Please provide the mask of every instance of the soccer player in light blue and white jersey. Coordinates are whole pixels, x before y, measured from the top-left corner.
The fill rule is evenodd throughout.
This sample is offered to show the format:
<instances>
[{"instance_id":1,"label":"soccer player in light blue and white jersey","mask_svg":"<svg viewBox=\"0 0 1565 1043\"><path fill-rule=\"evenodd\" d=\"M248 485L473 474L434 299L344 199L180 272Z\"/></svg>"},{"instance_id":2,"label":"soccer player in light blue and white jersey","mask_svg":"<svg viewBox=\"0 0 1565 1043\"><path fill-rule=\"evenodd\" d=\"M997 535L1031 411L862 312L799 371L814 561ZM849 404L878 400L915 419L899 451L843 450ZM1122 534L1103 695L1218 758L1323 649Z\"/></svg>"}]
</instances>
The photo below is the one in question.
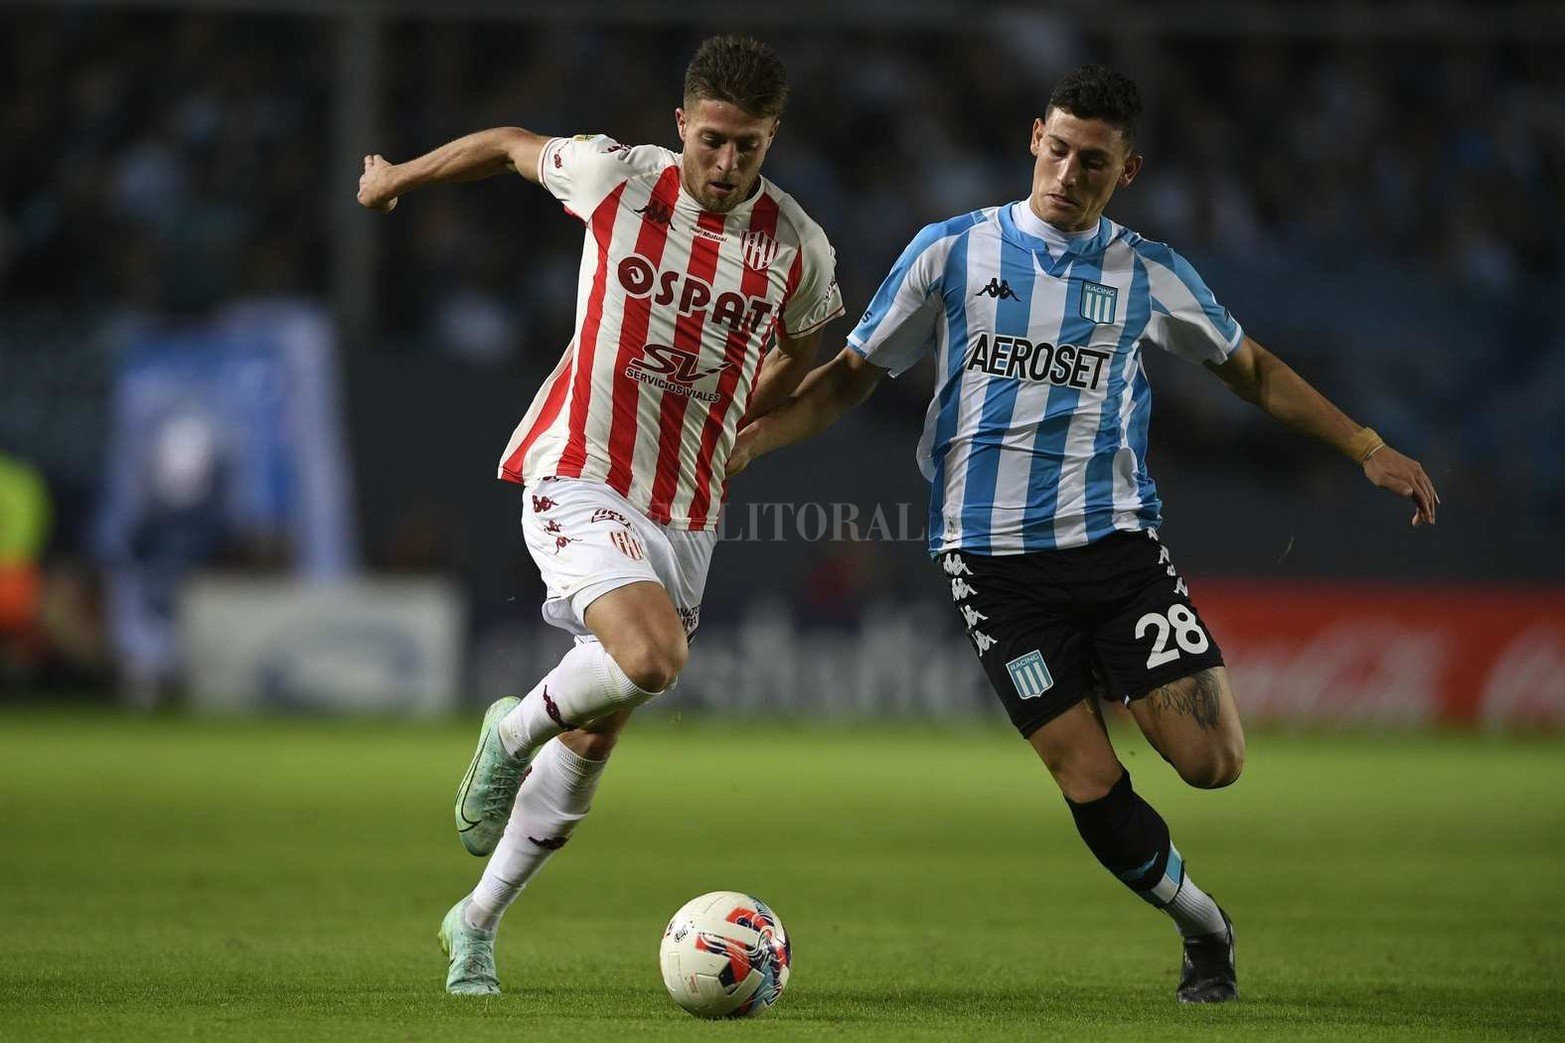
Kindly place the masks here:
<instances>
[{"instance_id":1,"label":"soccer player in light blue and white jersey","mask_svg":"<svg viewBox=\"0 0 1565 1043\"><path fill-rule=\"evenodd\" d=\"M896 376L932 351L938 376L917 456L930 485L930 544L982 664L1006 710L1058 783L1081 835L1099 861L1146 901L1171 915L1183 938L1181 1002L1221 1002L1237 998L1232 923L1190 877L1161 816L1134 791L1096 712L1094 695L1103 691L1125 701L1142 732L1187 783L1208 789L1230 785L1243 769L1244 739L1221 653L1157 534L1162 506L1146 466L1151 397L1140 354L1150 347L1205 365L1246 401L1353 458L1371 482L1415 501L1414 525L1433 523L1438 496L1421 466L1345 415L1283 362L1251 340L1182 256L1102 216L1114 190L1130 184L1143 164L1134 142L1141 101L1135 83L1104 66L1087 66L1064 77L1032 128L1033 178L1028 198L926 226L902 253L839 357L811 373L787 403L742 430L727 469L730 478L755 457L818 432L868 395L887 371Z\"/></svg>"}]
</instances>

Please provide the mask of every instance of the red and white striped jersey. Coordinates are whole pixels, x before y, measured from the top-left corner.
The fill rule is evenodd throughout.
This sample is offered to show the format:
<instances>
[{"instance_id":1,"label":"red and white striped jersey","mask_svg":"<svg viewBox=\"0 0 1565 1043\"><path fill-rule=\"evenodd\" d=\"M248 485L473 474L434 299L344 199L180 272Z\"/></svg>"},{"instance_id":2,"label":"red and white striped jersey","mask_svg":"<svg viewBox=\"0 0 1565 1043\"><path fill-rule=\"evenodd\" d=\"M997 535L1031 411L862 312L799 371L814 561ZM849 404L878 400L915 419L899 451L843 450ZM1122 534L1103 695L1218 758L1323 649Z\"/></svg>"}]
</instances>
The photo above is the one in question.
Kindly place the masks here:
<instances>
[{"instance_id":1,"label":"red and white striped jersey","mask_svg":"<svg viewBox=\"0 0 1565 1043\"><path fill-rule=\"evenodd\" d=\"M681 188L679 156L660 146L626 146L602 135L551 139L540 156L540 181L587 227L578 283L576 326L570 346L515 430L500 463L500 478L526 484L551 475L603 481L660 524L683 529L714 529L725 488L725 463L775 329L799 339L844 312L834 273L834 253L825 235L792 198L762 177L759 190L725 215L706 211Z\"/></svg>"}]
</instances>

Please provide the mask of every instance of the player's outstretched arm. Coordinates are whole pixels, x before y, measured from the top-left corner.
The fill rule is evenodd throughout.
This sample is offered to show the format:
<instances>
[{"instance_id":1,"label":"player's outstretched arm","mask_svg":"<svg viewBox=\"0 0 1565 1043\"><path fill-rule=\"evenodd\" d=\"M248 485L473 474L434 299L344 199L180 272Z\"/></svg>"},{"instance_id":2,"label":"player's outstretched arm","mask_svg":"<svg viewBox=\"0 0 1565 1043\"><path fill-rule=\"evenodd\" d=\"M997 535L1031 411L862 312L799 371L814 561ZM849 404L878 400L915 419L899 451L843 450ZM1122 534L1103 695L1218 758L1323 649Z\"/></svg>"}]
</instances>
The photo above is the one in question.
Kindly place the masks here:
<instances>
[{"instance_id":1,"label":"player's outstretched arm","mask_svg":"<svg viewBox=\"0 0 1565 1043\"><path fill-rule=\"evenodd\" d=\"M538 161L542 150L550 138L516 127L503 127L476 132L450 142L422 156L401 164L392 164L379 154L366 156L358 190L358 202L365 207L387 213L395 207L400 196L413 189L432 184L478 180L511 170L535 182L539 180Z\"/></svg>"},{"instance_id":2,"label":"player's outstretched arm","mask_svg":"<svg viewBox=\"0 0 1565 1043\"><path fill-rule=\"evenodd\" d=\"M1285 363L1246 335L1232 355L1221 365L1209 366L1235 393L1286 424L1333 447L1361 465L1367 478L1378 487L1385 488L1416 502L1412 525L1433 524L1439 496L1420 463L1394 450L1370 428L1360 426Z\"/></svg>"},{"instance_id":3,"label":"player's outstretched arm","mask_svg":"<svg viewBox=\"0 0 1565 1043\"><path fill-rule=\"evenodd\" d=\"M753 419L771 412L787 400L797 389L815 362L822 337L821 331L817 331L797 340L791 339L782 334L779 328L775 346L765 357L741 427Z\"/></svg>"},{"instance_id":4,"label":"player's outstretched arm","mask_svg":"<svg viewBox=\"0 0 1565 1043\"><path fill-rule=\"evenodd\" d=\"M845 348L832 361L809 372L789 399L775 409L757 417L739 432L726 469L726 476L730 478L741 472L756 457L807 438L827 428L854 406L866 399L887 371L869 362L851 348Z\"/></svg>"}]
</instances>

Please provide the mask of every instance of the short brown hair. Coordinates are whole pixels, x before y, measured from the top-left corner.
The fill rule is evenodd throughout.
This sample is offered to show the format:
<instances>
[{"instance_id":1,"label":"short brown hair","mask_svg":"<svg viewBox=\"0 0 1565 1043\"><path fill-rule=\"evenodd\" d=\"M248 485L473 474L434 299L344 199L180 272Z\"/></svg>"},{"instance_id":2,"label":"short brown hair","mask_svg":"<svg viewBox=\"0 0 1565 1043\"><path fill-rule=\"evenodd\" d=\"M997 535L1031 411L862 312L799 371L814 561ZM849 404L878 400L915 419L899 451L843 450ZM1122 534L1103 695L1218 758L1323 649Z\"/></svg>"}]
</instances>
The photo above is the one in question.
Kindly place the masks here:
<instances>
[{"instance_id":1,"label":"short brown hair","mask_svg":"<svg viewBox=\"0 0 1565 1043\"><path fill-rule=\"evenodd\" d=\"M701 43L686 70L683 96L687 106L699 98L729 102L753 116L779 117L784 112L788 91L786 72L778 55L767 45L748 36L724 35L708 38Z\"/></svg>"}]
</instances>

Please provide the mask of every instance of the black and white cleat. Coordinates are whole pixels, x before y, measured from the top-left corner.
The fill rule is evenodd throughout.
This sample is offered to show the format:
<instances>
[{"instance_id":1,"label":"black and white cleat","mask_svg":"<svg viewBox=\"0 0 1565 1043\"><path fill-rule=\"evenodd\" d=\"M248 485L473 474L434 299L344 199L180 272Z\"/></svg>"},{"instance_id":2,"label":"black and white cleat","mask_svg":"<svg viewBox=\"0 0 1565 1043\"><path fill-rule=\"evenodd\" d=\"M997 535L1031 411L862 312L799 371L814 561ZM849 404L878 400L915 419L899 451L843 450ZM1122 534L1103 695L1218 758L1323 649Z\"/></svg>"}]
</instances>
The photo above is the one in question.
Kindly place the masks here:
<instances>
[{"instance_id":1,"label":"black and white cleat","mask_svg":"<svg viewBox=\"0 0 1565 1043\"><path fill-rule=\"evenodd\" d=\"M1234 951L1234 932L1232 922L1223 911L1224 930L1212 934L1189 937L1184 940L1183 964L1177 995L1180 1003L1218 1003L1236 1000L1238 995Z\"/></svg>"}]
</instances>

